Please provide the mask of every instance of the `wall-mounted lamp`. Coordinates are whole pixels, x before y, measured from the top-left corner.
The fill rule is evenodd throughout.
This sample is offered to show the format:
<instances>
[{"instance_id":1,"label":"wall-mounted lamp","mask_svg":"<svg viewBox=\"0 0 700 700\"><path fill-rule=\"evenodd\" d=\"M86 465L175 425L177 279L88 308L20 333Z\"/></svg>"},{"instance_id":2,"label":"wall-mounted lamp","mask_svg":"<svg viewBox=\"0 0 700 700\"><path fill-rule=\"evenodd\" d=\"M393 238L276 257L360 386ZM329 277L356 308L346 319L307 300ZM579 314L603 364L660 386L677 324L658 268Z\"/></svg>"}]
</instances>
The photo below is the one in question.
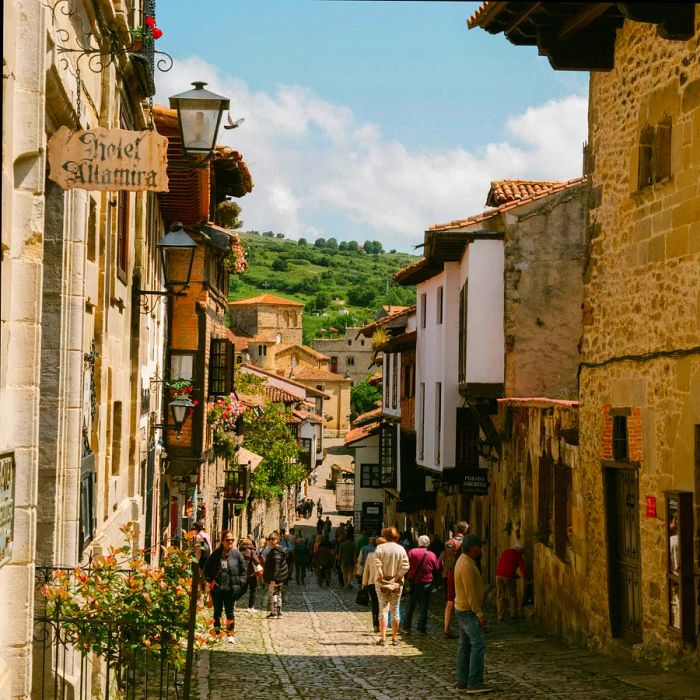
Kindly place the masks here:
<instances>
[{"instance_id":1,"label":"wall-mounted lamp","mask_svg":"<svg viewBox=\"0 0 700 700\"><path fill-rule=\"evenodd\" d=\"M171 429L176 429L176 439L180 439L183 426L191 411L196 405L192 400L184 396L180 396L169 402L168 406L173 420L174 425L168 424L157 424L152 427L164 430Z\"/></svg>"}]
</instances>

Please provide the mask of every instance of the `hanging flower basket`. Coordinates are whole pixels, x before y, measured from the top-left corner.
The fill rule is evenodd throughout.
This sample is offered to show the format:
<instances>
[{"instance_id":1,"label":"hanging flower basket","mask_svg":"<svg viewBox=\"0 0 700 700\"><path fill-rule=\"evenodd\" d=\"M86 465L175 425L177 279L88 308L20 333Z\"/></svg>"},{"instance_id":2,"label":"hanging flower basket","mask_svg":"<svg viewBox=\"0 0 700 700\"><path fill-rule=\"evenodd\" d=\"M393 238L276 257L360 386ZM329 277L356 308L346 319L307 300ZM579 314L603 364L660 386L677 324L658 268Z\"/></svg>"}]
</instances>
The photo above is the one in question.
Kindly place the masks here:
<instances>
[{"instance_id":1,"label":"hanging flower basket","mask_svg":"<svg viewBox=\"0 0 700 700\"><path fill-rule=\"evenodd\" d=\"M166 387L168 391L169 398L173 399L181 396L190 397L194 388L191 380L187 379L179 378L166 383Z\"/></svg>"},{"instance_id":2,"label":"hanging flower basket","mask_svg":"<svg viewBox=\"0 0 700 700\"><path fill-rule=\"evenodd\" d=\"M246 270L248 266L244 249L237 234L231 234L231 248L228 254L223 258L222 263L225 270L231 274L240 274Z\"/></svg>"},{"instance_id":3,"label":"hanging flower basket","mask_svg":"<svg viewBox=\"0 0 700 700\"><path fill-rule=\"evenodd\" d=\"M219 398L211 403L207 415L208 423L213 432L213 444L215 454L228 457L232 456L236 446L236 423L245 410L245 406L233 393L228 396Z\"/></svg>"}]
</instances>

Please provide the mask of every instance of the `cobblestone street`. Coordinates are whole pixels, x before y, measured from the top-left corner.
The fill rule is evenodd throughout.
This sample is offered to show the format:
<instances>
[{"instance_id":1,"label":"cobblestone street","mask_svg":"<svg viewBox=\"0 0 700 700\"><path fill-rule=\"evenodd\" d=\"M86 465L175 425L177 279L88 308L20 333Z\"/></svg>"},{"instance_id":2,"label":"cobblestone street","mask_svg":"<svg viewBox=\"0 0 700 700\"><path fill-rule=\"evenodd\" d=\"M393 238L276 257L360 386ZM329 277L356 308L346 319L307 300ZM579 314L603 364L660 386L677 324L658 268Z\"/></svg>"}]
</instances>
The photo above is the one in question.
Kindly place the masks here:
<instances>
[{"instance_id":1,"label":"cobblestone street","mask_svg":"<svg viewBox=\"0 0 700 700\"><path fill-rule=\"evenodd\" d=\"M372 632L370 612L355 605L353 592L318 587L312 574L303 586L290 585L282 619L267 620L263 611L238 611L236 645L219 644L213 650L200 653L197 666L199 700L223 700L233 697L277 699L288 698L351 700L405 700L453 698L465 695L455 687L454 662L457 641L441 638L441 593L434 593L428 637L403 636L400 646L375 647L377 635ZM605 698L647 700L654 698L698 698L698 678L651 669L646 665L599 656L559 644L533 632L525 622L517 625L501 624L487 635L486 683L494 689L489 698Z\"/></svg>"}]
</instances>

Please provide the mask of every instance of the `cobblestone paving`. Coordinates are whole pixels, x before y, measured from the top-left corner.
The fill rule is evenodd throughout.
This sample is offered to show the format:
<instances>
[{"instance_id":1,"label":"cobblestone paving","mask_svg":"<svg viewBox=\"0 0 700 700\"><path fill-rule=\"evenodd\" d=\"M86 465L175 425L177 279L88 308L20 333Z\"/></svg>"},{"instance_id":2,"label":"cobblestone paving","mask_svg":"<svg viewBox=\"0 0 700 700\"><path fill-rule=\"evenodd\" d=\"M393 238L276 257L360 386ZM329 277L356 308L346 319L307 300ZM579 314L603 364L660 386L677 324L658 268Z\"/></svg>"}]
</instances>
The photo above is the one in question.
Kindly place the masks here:
<instances>
[{"instance_id":1,"label":"cobblestone paving","mask_svg":"<svg viewBox=\"0 0 700 700\"><path fill-rule=\"evenodd\" d=\"M455 687L454 662L457 641L442 639L440 593L435 593L428 636L405 635L399 647L375 647L377 635L372 632L370 613L354 604L354 592L317 587L314 576L308 576L305 587L290 586L282 619L267 620L264 612L237 611L237 636L235 645L219 644L214 650L200 653L197 672L199 700L222 700L236 697L272 700L287 698L349 700L412 700L453 698L466 696ZM502 624L487 633L486 683L494 689L489 697L507 699L607 698L641 700L700 697L700 692L666 692L659 672L652 672L656 682L648 685L649 669L640 665L617 665L612 660L562 645L534 632L524 623L519 626Z\"/></svg>"}]
</instances>

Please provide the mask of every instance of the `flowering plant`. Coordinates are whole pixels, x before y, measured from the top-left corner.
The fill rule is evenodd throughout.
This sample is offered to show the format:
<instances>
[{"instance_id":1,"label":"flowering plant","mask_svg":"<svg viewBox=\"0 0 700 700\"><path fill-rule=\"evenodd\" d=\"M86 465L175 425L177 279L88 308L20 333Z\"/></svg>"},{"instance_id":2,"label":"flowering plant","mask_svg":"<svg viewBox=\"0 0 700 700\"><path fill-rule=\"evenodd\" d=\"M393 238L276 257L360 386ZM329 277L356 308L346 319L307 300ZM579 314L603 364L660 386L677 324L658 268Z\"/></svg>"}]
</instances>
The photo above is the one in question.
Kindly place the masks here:
<instances>
[{"instance_id":1,"label":"flowering plant","mask_svg":"<svg viewBox=\"0 0 700 700\"><path fill-rule=\"evenodd\" d=\"M229 273L234 273L239 274L243 272L247 269L248 265L246 258L245 251L237 234L231 234L231 248L228 254L223 258L222 263L225 270Z\"/></svg>"},{"instance_id":2,"label":"flowering plant","mask_svg":"<svg viewBox=\"0 0 700 700\"><path fill-rule=\"evenodd\" d=\"M132 35L135 43L141 44L144 39L151 38L157 40L163 36L163 31L156 26L155 18L148 16L144 20L144 26L134 28L132 31Z\"/></svg>"},{"instance_id":3,"label":"flowering plant","mask_svg":"<svg viewBox=\"0 0 700 700\"><path fill-rule=\"evenodd\" d=\"M166 388L168 389L169 395L172 399L179 396L185 396L189 397L192 393L194 388L191 380L182 378L176 379L166 383Z\"/></svg>"},{"instance_id":4,"label":"flowering plant","mask_svg":"<svg viewBox=\"0 0 700 700\"><path fill-rule=\"evenodd\" d=\"M214 449L217 454L228 456L232 456L235 445L235 433L237 420L245 412L245 405L233 394L214 400L210 405L207 415L208 422L213 431Z\"/></svg>"},{"instance_id":5,"label":"flowering plant","mask_svg":"<svg viewBox=\"0 0 700 700\"><path fill-rule=\"evenodd\" d=\"M135 545L138 535L132 522L121 528L127 543L121 547L111 547L108 554L95 557L88 567L54 571L52 579L41 588L47 602L46 615L60 623L67 640L83 654L93 653L105 659L118 669L128 666L135 659L141 659L150 653L165 657L179 669L184 662L184 649L182 642L187 636L192 564L197 555L194 533L186 535L183 549L172 547L163 548L158 567L145 560L145 551ZM201 619L195 637L200 647L207 642L206 624Z\"/></svg>"}]
</instances>

